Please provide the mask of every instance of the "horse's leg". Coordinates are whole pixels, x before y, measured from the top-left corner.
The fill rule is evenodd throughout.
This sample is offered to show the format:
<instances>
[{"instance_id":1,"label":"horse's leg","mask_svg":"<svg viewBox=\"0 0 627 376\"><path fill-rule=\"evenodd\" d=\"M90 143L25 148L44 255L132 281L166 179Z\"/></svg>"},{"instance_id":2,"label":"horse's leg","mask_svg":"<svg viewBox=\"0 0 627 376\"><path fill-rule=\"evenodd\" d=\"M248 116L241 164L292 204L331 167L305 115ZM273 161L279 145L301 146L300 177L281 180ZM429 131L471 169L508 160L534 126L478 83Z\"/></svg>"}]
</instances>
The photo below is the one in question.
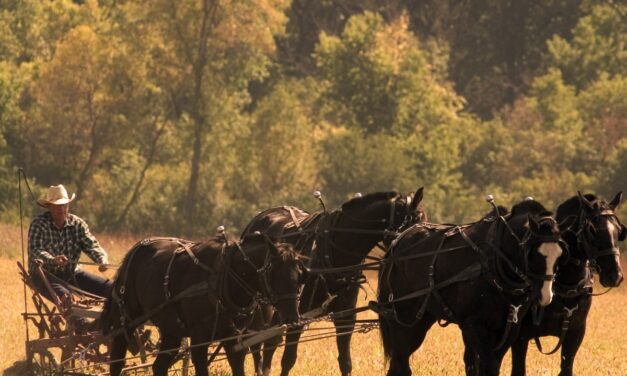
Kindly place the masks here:
<instances>
[{"instance_id":1,"label":"horse's leg","mask_svg":"<svg viewBox=\"0 0 627 376\"><path fill-rule=\"evenodd\" d=\"M262 343L258 343L250 346L251 353L253 360L254 365L255 375L262 376L264 371L264 365L262 357ZM266 305L262 305L254 314L253 320L250 327L256 330L260 330L267 327L266 323L269 321L266 317L269 313L265 312L269 309ZM272 307L269 308L271 311Z\"/></svg>"},{"instance_id":2,"label":"horse's leg","mask_svg":"<svg viewBox=\"0 0 627 376\"><path fill-rule=\"evenodd\" d=\"M251 355L253 359L254 368L255 374L257 376L262 376L263 374L264 365L262 357L262 343L256 343L258 344L251 345L250 348Z\"/></svg>"},{"instance_id":3,"label":"horse's leg","mask_svg":"<svg viewBox=\"0 0 627 376\"><path fill-rule=\"evenodd\" d=\"M465 372L467 376L475 376L478 370L478 365L476 359L476 351L473 349L471 344L465 342L464 357Z\"/></svg>"},{"instance_id":4,"label":"horse's leg","mask_svg":"<svg viewBox=\"0 0 627 376\"><path fill-rule=\"evenodd\" d=\"M208 349L209 345L207 344L208 338L204 336L191 336L191 359L194 366L196 376L208 376Z\"/></svg>"},{"instance_id":5,"label":"horse's leg","mask_svg":"<svg viewBox=\"0 0 627 376\"><path fill-rule=\"evenodd\" d=\"M423 343L427 333L436 320L431 314L427 313L412 327L403 326L393 321L387 321L380 323L387 326L386 330L390 333L390 338L394 341L389 347L390 354L389 368L387 374L389 376L407 376L412 374L409 364L409 358Z\"/></svg>"},{"instance_id":6,"label":"horse's leg","mask_svg":"<svg viewBox=\"0 0 627 376\"><path fill-rule=\"evenodd\" d=\"M180 347L182 338L181 334L176 334L164 333L163 331L160 333L161 343L158 354L152 367L154 376L166 376L169 368L174 360L177 353L177 349ZM170 349L171 351L163 352Z\"/></svg>"},{"instance_id":7,"label":"horse's leg","mask_svg":"<svg viewBox=\"0 0 627 376\"><path fill-rule=\"evenodd\" d=\"M274 353L279 345L281 344L282 340L282 336L279 335L268 340L264 342L263 347L263 371L262 376L269 376L271 373L272 361Z\"/></svg>"},{"instance_id":8,"label":"horse's leg","mask_svg":"<svg viewBox=\"0 0 627 376\"><path fill-rule=\"evenodd\" d=\"M413 339L413 332L417 327L421 327L422 323L418 323L412 331L410 328L398 325L397 323L393 323L391 327L389 322L388 324L389 328L388 332L391 334L391 338L393 342L390 346L389 361L389 368L387 372L387 376L408 376L412 373L409 364L409 359L415 348L419 347L420 337L416 340ZM426 333L427 329L426 327L423 332Z\"/></svg>"},{"instance_id":9,"label":"horse's leg","mask_svg":"<svg viewBox=\"0 0 627 376\"><path fill-rule=\"evenodd\" d=\"M124 334L121 334L114 337L111 344L110 354L110 358L112 362L110 365L110 375L115 376L120 376L121 372L125 365L125 357L128 345Z\"/></svg>"},{"instance_id":10,"label":"horse's leg","mask_svg":"<svg viewBox=\"0 0 627 376\"><path fill-rule=\"evenodd\" d=\"M236 342L235 341L231 341L224 343L225 352L226 352L227 359L231 368L232 374L234 376L244 376L244 364L246 352L244 351L235 351L233 348Z\"/></svg>"},{"instance_id":11,"label":"horse's leg","mask_svg":"<svg viewBox=\"0 0 627 376\"><path fill-rule=\"evenodd\" d=\"M297 357L298 342L302 332L303 326L294 326L289 330L288 330L286 335L284 353L282 357L281 366L281 376L287 376L294 365Z\"/></svg>"},{"instance_id":12,"label":"horse's leg","mask_svg":"<svg viewBox=\"0 0 627 376\"><path fill-rule=\"evenodd\" d=\"M336 328L336 343L338 351L338 362L342 376L349 376L352 371L352 363L350 349L350 345L356 319L356 313L353 312L333 320ZM336 312L355 308L359 290L358 286L354 286L342 295L342 299L337 306L333 304L332 311Z\"/></svg>"},{"instance_id":13,"label":"horse's leg","mask_svg":"<svg viewBox=\"0 0 627 376\"><path fill-rule=\"evenodd\" d=\"M471 348L474 358L471 364L466 364L466 371L476 375L498 376L499 372L499 362L495 354L494 349L496 342L494 336L489 333L485 326L480 323L472 322L474 323L464 323L460 326L465 344ZM471 359L470 354L465 354L464 358L466 362Z\"/></svg>"},{"instance_id":14,"label":"horse's leg","mask_svg":"<svg viewBox=\"0 0 627 376\"><path fill-rule=\"evenodd\" d=\"M561 370L558 376L572 376L575 356L583 340L585 333L585 324L578 328L572 328L567 331L562 345L561 354Z\"/></svg>"},{"instance_id":15,"label":"horse's leg","mask_svg":"<svg viewBox=\"0 0 627 376\"><path fill-rule=\"evenodd\" d=\"M263 367L261 375L265 376L269 376L271 372L272 362L273 356L276 349L282 342L282 336L279 335L264 341L263 346L263 362L262 360ZM267 326L279 325L280 321L279 317L274 313L274 309L271 307L264 313L264 320Z\"/></svg>"},{"instance_id":16,"label":"horse's leg","mask_svg":"<svg viewBox=\"0 0 627 376\"><path fill-rule=\"evenodd\" d=\"M511 376L524 376L526 373L526 359L529 341L528 338L520 336L513 344L511 349L512 357L512 365Z\"/></svg>"}]
</instances>

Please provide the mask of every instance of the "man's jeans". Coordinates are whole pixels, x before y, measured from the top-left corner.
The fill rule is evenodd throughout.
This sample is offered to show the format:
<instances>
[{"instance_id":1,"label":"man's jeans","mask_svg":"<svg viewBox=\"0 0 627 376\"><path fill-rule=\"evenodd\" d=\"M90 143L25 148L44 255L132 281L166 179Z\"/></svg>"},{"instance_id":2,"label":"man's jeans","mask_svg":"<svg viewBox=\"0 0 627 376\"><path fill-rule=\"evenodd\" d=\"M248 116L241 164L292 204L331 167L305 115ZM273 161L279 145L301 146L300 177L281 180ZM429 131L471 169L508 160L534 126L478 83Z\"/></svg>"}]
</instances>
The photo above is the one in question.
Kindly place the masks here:
<instances>
[{"instance_id":1,"label":"man's jeans","mask_svg":"<svg viewBox=\"0 0 627 376\"><path fill-rule=\"evenodd\" d=\"M109 297L112 291L113 283L109 280L94 274L80 270L74 273L73 281L67 282L48 273L47 278L53 291L60 298L67 294L71 295L71 290L66 286L70 284L77 287L87 292L103 297ZM83 317L72 317L72 322L77 334L84 334L90 331L90 321ZM32 272L31 277L38 291L46 298L51 301L53 300L48 289L40 278L38 274Z\"/></svg>"},{"instance_id":2,"label":"man's jeans","mask_svg":"<svg viewBox=\"0 0 627 376\"><path fill-rule=\"evenodd\" d=\"M94 274L80 270L74 273L74 281L69 281L67 282L53 276L47 275L47 278L52 288L58 297L61 297L67 294L71 294L71 292L66 286L66 284L70 284L90 293L103 297L108 297L112 290L113 283L109 280ZM32 275L34 282L38 290L43 296L52 301L52 299L47 288L41 280L38 275Z\"/></svg>"}]
</instances>

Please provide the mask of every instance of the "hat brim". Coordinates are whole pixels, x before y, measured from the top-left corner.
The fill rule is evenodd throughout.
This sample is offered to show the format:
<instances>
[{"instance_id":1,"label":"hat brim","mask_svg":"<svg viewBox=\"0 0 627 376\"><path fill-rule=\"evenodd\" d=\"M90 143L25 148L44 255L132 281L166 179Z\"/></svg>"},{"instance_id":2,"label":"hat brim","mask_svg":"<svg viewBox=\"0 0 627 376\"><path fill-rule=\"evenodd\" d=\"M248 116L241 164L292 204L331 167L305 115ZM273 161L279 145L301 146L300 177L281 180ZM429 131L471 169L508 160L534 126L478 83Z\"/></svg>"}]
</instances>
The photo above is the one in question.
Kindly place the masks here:
<instances>
[{"instance_id":1,"label":"hat brim","mask_svg":"<svg viewBox=\"0 0 627 376\"><path fill-rule=\"evenodd\" d=\"M75 199L75 194L74 192L70 198L62 198L57 200L51 201L47 200L43 198L37 200L37 204L42 207L46 208L52 205L63 205L67 204L71 202Z\"/></svg>"}]
</instances>

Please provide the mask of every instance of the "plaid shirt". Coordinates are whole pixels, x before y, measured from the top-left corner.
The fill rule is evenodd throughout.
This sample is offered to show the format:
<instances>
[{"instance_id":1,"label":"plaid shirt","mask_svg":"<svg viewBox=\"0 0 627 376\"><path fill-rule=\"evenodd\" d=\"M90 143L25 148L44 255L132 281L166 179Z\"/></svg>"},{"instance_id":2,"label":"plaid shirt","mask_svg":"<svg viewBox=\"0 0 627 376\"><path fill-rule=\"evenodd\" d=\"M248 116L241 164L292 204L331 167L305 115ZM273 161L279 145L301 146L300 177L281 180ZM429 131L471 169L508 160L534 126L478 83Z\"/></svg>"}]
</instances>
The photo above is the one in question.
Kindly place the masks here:
<instances>
[{"instance_id":1,"label":"plaid shirt","mask_svg":"<svg viewBox=\"0 0 627 376\"><path fill-rule=\"evenodd\" d=\"M107 254L96 239L90 232L87 223L76 215L69 214L62 230L56 227L49 212L45 212L34 219L31 223L28 236L29 270L32 274L36 269L35 259L42 259L44 269L56 276L68 281L72 279L75 273L79 268L77 264L82 250L95 262L101 264L108 264ZM57 255L65 255L69 261L64 267L56 267L52 261Z\"/></svg>"}]
</instances>

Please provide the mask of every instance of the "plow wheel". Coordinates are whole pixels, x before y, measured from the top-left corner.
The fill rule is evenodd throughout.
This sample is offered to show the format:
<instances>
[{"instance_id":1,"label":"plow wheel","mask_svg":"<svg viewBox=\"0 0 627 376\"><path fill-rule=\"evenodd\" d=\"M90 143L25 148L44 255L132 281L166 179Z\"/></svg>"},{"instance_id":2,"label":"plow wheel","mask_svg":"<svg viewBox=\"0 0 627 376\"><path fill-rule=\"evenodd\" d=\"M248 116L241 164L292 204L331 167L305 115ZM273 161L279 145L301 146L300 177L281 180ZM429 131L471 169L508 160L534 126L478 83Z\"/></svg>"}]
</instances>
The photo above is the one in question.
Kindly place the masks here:
<instances>
[{"instance_id":1,"label":"plow wheel","mask_svg":"<svg viewBox=\"0 0 627 376\"><path fill-rule=\"evenodd\" d=\"M58 363L56 359L52 353L48 350L39 350L33 351L30 355L28 364L29 366L29 371L30 375L36 376L45 375L47 376L56 374L58 369Z\"/></svg>"}]
</instances>

